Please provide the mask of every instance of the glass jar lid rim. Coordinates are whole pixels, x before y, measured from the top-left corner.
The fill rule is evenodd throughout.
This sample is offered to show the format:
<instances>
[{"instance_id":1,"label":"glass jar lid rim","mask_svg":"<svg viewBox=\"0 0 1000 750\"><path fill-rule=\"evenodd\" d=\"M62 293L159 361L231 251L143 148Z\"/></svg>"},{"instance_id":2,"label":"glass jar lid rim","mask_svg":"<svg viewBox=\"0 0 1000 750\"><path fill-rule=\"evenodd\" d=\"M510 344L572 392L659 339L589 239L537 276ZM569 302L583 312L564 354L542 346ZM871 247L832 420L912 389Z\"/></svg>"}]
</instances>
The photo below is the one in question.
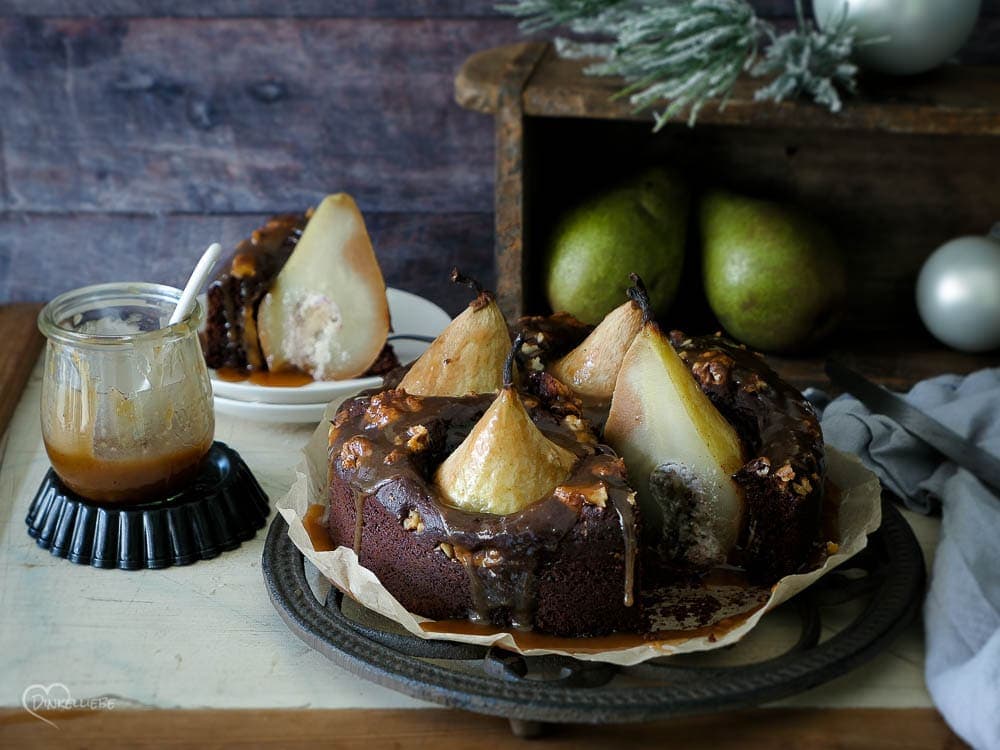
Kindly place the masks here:
<instances>
[{"instance_id":1,"label":"glass jar lid rim","mask_svg":"<svg viewBox=\"0 0 1000 750\"><path fill-rule=\"evenodd\" d=\"M177 323L152 330L121 334L89 333L74 330L59 324L72 314L67 309L74 301L91 299L95 302L115 296L129 295L177 302L182 294L181 290L168 285L149 282L111 282L81 287L64 292L51 300L39 313L37 322L39 329L47 338L69 344L99 346L111 346L135 343L188 334L200 325L203 309L201 301L197 300L189 315Z\"/></svg>"}]
</instances>

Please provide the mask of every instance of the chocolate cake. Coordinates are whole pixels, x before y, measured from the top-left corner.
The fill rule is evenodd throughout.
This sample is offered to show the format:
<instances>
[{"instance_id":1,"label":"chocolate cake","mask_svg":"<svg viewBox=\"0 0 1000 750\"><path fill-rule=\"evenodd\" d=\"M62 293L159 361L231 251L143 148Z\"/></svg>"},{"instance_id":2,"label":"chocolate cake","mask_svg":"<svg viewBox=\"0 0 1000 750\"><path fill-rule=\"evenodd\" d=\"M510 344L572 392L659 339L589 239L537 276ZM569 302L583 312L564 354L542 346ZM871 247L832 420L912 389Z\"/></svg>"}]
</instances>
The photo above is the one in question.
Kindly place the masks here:
<instances>
[{"instance_id":1,"label":"chocolate cake","mask_svg":"<svg viewBox=\"0 0 1000 750\"><path fill-rule=\"evenodd\" d=\"M207 289L207 310L205 328L201 336L203 352L208 366L214 369L226 368L242 372L266 371L268 367L259 342L256 318L260 303L295 248L311 215L307 214L286 214L273 217L238 244L232 254L221 262L220 270ZM399 362L390 344L386 343L375 362L364 375L381 375L398 366Z\"/></svg>"},{"instance_id":2,"label":"chocolate cake","mask_svg":"<svg viewBox=\"0 0 1000 750\"><path fill-rule=\"evenodd\" d=\"M740 540L737 561L759 580L772 581L797 571L806 563L818 538L824 493L825 459L823 438L816 412L800 392L782 380L757 354L720 336L688 337L674 330L670 335L671 342L713 404L734 427L744 443L745 455L750 458L735 476L744 491L747 511Z\"/></svg>"},{"instance_id":3,"label":"chocolate cake","mask_svg":"<svg viewBox=\"0 0 1000 750\"><path fill-rule=\"evenodd\" d=\"M263 226L253 232L250 238L241 241L231 255L221 263L221 270L208 286L207 293L208 307L203 342L203 349L207 365L214 369L259 370L267 368L258 340L256 322L257 307L294 248L307 220L305 215L287 214L273 217Z\"/></svg>"},{"instance_id":4,"label":"chocolate cake","mask_svg":"<svg viewBox=\"0 0 1000 750\"><path fill-rule=\"evenodd\" d=\"M819 536L824 489L824 445L817 414L800 392L782 380L760 356L720 335L690 337L673 330L670 341L707 396L740 436L748 460L734 477L742 489L746 506L738 547L729 561L747 570L755 580L769 582L800 570L810 559ZM566 396L569 389L542 369L580 343L592 329L563 314L521 318L516 328L524 333L527 344L522 348L522 365L532 370L528 380L529 390L543 397ZM607 405L589 405L585 414L597 425L603 424ZM603 409L604 416L593 411Z\"/></svg>"},{"instance_id":5,"label":"chocolate cake","mask_svg":"<svg viewBox=\"0 0 1000 750\"><path fill-rule=\"evenodd\" d=\"M437 466L459 445L495 399L492 394L452 398L412 396L399 389L355 397L341 406L330 429L329 500L328 528L335 544L353 547L360 560L409 611L434 619L467 619L493 626L525 628L560 636L589 636L642 629L642 613L638 605L637 518L633 493L626 483L624 463L599 445L590 426L569 403L553 409L536 397L523 397L523 403L536 427L550 440L578 456L570 475L546 497L520 511L506 515L468 513L442 503L432 479Z\"/></svg>"}]
</instances>

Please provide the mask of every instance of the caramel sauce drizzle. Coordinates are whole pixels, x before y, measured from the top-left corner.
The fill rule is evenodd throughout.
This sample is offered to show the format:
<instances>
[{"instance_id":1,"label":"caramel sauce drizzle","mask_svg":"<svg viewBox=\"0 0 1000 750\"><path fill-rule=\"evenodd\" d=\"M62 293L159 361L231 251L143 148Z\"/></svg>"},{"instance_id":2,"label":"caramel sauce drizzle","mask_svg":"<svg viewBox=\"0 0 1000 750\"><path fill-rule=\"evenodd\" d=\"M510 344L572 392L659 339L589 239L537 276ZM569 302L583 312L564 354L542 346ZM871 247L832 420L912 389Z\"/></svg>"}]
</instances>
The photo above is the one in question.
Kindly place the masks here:
<instances>
[{"instance_id":1,"label":"caramel sauce drizzle","mask_svg":"<svg viewBox=\"0 0 1000 750\"><path fill-rule=\"evenodd\" d=\"M278 372L267 370L243 371L232 368L221 368L216 371L216 377L220 380L227 382L249 382L255 385L270 387L289 388L300 387L315 381L312 377L299 371L282 371Z\"/></svg>"},{"instance_id":2,"label":"caramel sauce drizzle","mask_svg":"<svg viewBox=\"0 0 1000 750\"><path fill-rule=\"evenodd\" d=\"M326 506L319 504L311 504L303 518L303 525L316 551L333 551L336 547L331 538L325 522Z\"/></svg>"},{"instance_id":3,"label":"caramel sauce drizzle","mask_svg":"<svg viewBox=\"0 0 1000 750\"><path fill-rule=\"evenodd\" d=\"M571 651L577 653L596 653L622 650L643 646L651 647L669 653L675 644L695 638L706 638L710 641L716 641L744 623L763 605L759 605L744 612L722 618L713 623L696 628L673 630L662 630L644 634L634 633L616 633L604 636L588 637L562 637L521 630L515 632L467 620L450 620L421 622L421 629L429 633L483 636L492 636L504 633L509 633L518 649L524 651L538 649Z\"/></svg>"}]
</instances>

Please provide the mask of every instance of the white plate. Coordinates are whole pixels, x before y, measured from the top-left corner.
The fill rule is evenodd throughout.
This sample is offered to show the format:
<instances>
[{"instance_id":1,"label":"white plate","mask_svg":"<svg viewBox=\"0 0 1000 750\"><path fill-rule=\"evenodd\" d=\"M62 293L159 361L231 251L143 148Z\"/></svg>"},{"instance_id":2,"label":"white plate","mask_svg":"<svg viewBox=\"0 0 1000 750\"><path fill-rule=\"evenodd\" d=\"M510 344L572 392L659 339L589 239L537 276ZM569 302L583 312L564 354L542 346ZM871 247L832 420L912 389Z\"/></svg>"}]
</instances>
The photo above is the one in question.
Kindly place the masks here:
<instances>
[{"instance_id":1,"label":"white plate","mask_svg":"<svg viewBox=\"0 0 1000 750\"><path fill-rule=\"evenodd\" d=\"M317 424L321 419L327 404L326 402L315 404L273 404L233 400L215 395L214 400L215 410L217 414L260 422L275 423Z\"/></svg>"},{"instance_id":2,"label":"white plate","mask_svg":"<svg viewBox=\"0 0 1000 750\"><path fill-rule=\"evenodd\" d=\"M325 404L335 398L378 386L383 382L379 376L336 381L318 381L297 387L280 387L256 385L247 381L232 382L219 379L214 370L209 370L214 394L229 400L270 404L295 404L308 405ZM393 327L393 334L409 334L436 337L452 320L447 313L435 304L417 295L394 288L387 288L387 295ZM408 340L397 340L391 342L401 363L406 364L415 359L427 348L427 343Z\"/></svg>"}]
</instances>

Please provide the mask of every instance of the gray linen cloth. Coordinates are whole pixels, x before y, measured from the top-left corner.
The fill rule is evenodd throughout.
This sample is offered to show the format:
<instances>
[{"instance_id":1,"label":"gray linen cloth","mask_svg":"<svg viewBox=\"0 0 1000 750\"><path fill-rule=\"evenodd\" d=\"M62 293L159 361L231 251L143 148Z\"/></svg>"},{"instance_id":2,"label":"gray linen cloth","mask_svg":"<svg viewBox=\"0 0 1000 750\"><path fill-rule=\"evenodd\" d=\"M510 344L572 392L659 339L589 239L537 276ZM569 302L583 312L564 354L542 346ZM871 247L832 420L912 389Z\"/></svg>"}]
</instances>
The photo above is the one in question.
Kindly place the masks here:
<instances>
[{"instance_id":1,"label":"gray linen cloth","mask_svg":"<svg viewBox=\"0 0 1000 750\"><path fill-rule=\"evenodd\" d=\"M1000 750L1000 498L965 470L941 456L886 417L872 413L852 397L842 396L827 405L821 421L826 441L837 448L857 454L879 477L885 486L901 497L909 508L922 513L942 511L941 537L923 610L926 633L926 681L933 700L953 730L976 749ZM918 383L905 397L912 404L994 455L1000 456L1000 369L990 369L963 376L946 375Z\"/></svg>"}]
</instances>

